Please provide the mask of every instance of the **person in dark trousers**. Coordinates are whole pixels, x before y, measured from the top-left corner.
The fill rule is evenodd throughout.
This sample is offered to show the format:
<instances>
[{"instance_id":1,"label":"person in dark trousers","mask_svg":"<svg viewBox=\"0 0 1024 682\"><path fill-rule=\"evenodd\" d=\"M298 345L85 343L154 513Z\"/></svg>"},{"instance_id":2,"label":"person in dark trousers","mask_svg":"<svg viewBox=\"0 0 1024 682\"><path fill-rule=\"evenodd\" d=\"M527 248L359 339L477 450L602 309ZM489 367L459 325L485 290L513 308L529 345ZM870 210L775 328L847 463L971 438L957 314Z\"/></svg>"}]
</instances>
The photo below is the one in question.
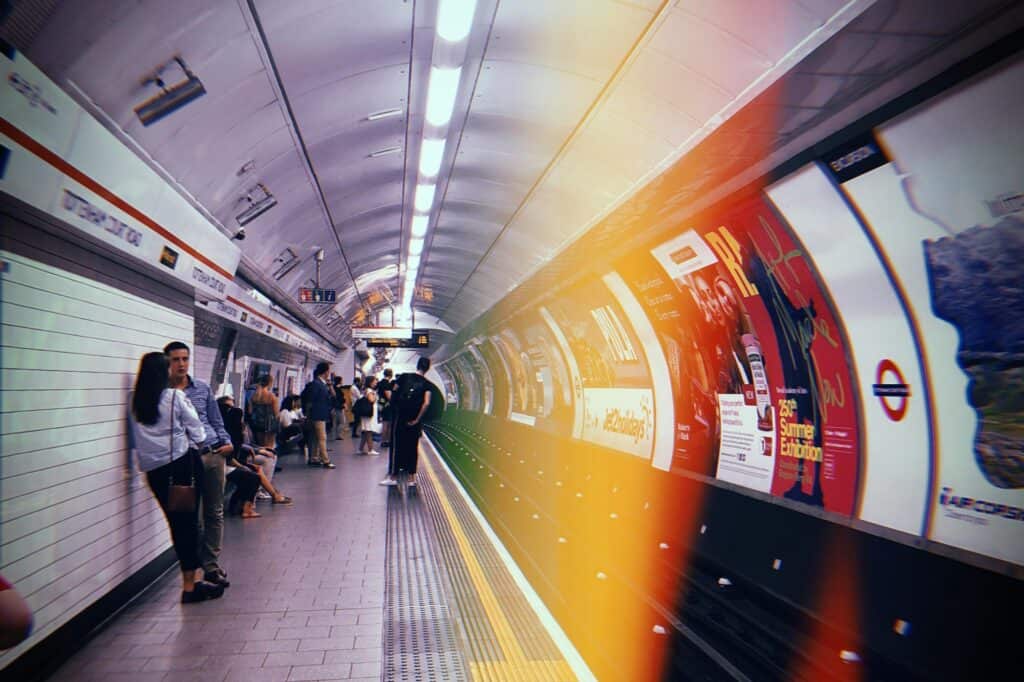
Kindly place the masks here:
<instances>
[{"instance_id":1,"label":"person in dark trousers","mask_svg":"<svg viewBox=\"0 0 1024 682\"><path fill-rule=\"evenodd\" d=\"M416 477L419 439L422 434L422 420L429 407L431 398L430 383L424 376L430 368L430 358L420 357L417 363L417 372L413 374L404 374L399 378L397 388L392 391L392 407L394 419L391 454L388 476L380 484L389 486L396 485L399 472L404 471L409 475L408 486L413 487L417 485Z\"/></svg>"},{"instance_id":2,"label":"person in dark trousers","mask_svg":"<svg viewBox=\"0 0 1024 682\"><path fill-rule=\"evenodd\" d=\"M332 406L332 395L327 383L327 378L330 368L330 364L322 361L315 368L313 380L309 382L303 390L301 398L303 407L303 411L307 418L312 424L312 440L309 464L314 466L319 465L329 469L335 469L336 465L331 462L327 452L326 441L327 436L326 425L331 416Z\"/></svg>"},{"instance_id":3,"label":"person in dark trousers","mask_svg":"<svg viewBox=\"0 0 1024 682\"><path fill-rule=\"evenodd\" d=\"M205 438L199 445L199 451L204 471L200 493L202 506L200 558L204 569L204 580L226 587L230 586L226 573L218 562L222 546L224 519L224 496L226 477L226 461L233 451L230 437L226 431L212 391L208 384L189 375L190 361L190 348L179 340L166 345L164 349L170 368L169 386L183 391L193 406L205 430Z\"/></svg>"},{"instance_id":4,"label":"person in dark trousers","mask_svg":"<svg viewBox=\"0 0 1024 682\"><path fill-rule=\"evenodd\" d=\"M182 603L192 603L220 597L225 587L211 582L195 581L196 571L201 565L199 554L198 495L192 509L185 511L171 511L168 507L171 484L184 485L194 481L197 486L202 487L204 467L197 450L190 448L190 443L204 443L207 435L194 407L184 392L168 387L168 360L163 352L146 353L141 360L131 400L131 434L139 468L146 474L148 484L164 513L170 527L172 543L181 569L183 582Z\"/></svg>"}]
</instances>

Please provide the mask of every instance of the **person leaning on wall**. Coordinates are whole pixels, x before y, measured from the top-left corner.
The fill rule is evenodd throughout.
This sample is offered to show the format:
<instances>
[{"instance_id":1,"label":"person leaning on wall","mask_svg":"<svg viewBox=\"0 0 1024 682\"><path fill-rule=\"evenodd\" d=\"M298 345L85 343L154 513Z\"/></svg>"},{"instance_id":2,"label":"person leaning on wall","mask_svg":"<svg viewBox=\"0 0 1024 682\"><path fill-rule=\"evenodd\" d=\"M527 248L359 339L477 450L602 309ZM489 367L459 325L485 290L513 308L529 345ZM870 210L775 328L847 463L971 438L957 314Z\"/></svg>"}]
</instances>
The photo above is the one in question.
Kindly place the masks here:
<instances>
[{"instance_id":1,"label":"person leaning on wall","mask_svg":"<svg viewBox=\"0 0 1024 682\"><path fill-rule=\"evenodd\" d=\"M33 614L23 597L0 574L0 650L11 648L28 638L31 633L33 622Z\"/></svg>"},{"instance_id":2,"label":"person leaning on wall","mask_svg":"<svg viewBox=\"0 0 1024 682\"><path fill-rule=\"evenodd\" d=\"M224 590L223 586L195 579L196 572L201 566L199 554L199 512L197 488L203 483L204 467L198 450L190 447L190 443L202 443L206 438L206 432L192 404L183 391L168 388L169 366L165 353L151 352L141 358L131 402L130 419L138 466L146 475L148 484L160 506L170 527L172 543L179 562L183 582L182 603L192 603L220 597ZM187 506L181 509L172 502L173 487L191 485L193 489Z\"/></svg>"}]
</instances>

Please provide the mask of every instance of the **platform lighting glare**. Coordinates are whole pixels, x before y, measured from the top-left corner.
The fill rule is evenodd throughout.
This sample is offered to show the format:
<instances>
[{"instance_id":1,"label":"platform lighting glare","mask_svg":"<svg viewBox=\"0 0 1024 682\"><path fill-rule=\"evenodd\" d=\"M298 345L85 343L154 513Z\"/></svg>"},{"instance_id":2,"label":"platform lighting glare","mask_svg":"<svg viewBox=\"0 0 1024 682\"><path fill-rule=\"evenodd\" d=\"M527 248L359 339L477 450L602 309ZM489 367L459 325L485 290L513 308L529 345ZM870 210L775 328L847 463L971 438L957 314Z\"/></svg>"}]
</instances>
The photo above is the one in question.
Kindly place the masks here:
<instances>
[{"instance_id":1,"label":"platform lighting glare","mask_svg":"<svg viewBox=\"0 0 1024 682\"><path fill-rule=\"evenodd\" d=\"M442 126L448 123L452 115L461 74L461 67L449 68L432 67L427 97L426 116L427 122L435 126Z\"/></svg>"},{"instance_id":2,"label":"platform lighting glare","mask_svg":"<svg viewBox=\"0 0 1024 682\"><path fill-rule=\"evenodd\" d=\"M421 238L425 237L428 227L429 217L426 215L416 215L412 217L411 228L411 236L414 238Z\"/></svg>"},{"instance_id":3,"label":"platform lighting glare","mask_svg":"<svg viewBox=\"0 0 1024 682\"><path fill-rule=\"evenodd\" d=\"M422 252L424 244L424 239L411 239L409 246L409 256L419 256Z\"/></svg>"},{"instance_id":4,"label":"platform lighting glare","mask_svg":"<svg viewBox=\"0 0 1024 682\"><path fill-rule=\"evenodd\" d=\"M433 177L437 175L440 169L445 147L446 139L424 139L422 143L420 157L420 173L425 177Z\"/></svg>"},{"instance_id":5,"label":"platform lighting glare","mask_svg":"<svg viewBox=\"0 0 1024 682\"><path fill-rule=\"evenodd\" d=\"M475 11L476 0L441 0L438 12L437 33L443 39L452 42L462 41L469 33Z\"/></svg>"},{"instance_id":6,"label":"platform lighting glare","mask_svg":"<svg viewBox=\"0 0 1024 682\"><path fill-rule=\"evenodd\" d=\"M410 255L406 262L406 270L418 270L419 264L420 266L421 256L419 255Z\"/></svg>"},{"instance_id":7,"label":"platform lighting glare","mask_svg":"<svg viewBox=\"0 0 1024 682\"><path fill-rule=\"evenodd\" d=\"M432 206L436 189L436 185L432 184L419 184L416 190L414 204L416 210L422 212L428 212Z\"/></svg>"}]
</instances>

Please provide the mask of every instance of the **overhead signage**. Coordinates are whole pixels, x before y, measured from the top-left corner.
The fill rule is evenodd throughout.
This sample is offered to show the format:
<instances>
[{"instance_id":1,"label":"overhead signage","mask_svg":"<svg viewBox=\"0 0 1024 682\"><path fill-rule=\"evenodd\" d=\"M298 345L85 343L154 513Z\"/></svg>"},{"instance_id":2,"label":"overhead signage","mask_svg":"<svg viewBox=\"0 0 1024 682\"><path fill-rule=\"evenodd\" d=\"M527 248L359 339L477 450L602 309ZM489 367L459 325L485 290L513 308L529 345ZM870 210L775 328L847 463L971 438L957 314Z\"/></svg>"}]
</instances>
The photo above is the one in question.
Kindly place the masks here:
<instances>
[{"instance_id":1,"label":"overhead signage","mask_svg":"<svg viewBox=\"0 0 1024 682\"><path fill-rule=\"evenodd\" d=\"M352 335L354 339L410 339L413 335L413 329L409 327L354 327L352 330Z\"/></svg>"},{"instance_id":2,"label":"overhead signage","mask_svg":"<svg viewBox=\"0 0 1024 682\"><path fill-rule=\"evenodd\" d=\"M372 338L366 340L366 346L371 347L400 348L425 348L429 346L429 336L428 332L417 332L410 338L401 339L381 338Z\"/></svg>"},{"instance_id":3,"label":"overhead signage","mask_svg":"<svg viewBox=\"0 0 1024 682\"><path fill-rule=\"evenodd\" d=\"M336 302L336 290L332 289L301 287L299 290L299 299L300 303L332 304Z\"/></svg>"}]
</instances>

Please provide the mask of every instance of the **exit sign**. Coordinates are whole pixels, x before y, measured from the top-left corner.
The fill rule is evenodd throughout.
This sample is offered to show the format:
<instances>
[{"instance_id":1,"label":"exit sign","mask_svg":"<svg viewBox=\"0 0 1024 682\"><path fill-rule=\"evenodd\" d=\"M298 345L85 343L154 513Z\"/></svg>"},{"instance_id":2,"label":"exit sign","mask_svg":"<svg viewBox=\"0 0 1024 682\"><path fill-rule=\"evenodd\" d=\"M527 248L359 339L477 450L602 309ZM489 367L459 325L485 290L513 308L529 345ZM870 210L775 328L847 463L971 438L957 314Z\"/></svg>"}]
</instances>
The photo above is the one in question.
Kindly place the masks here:
<instances>
[{"instance_id":1,"label":"exit sign","mask_svg":"<svg viewBox=\"0 0 1024 682\"><path fill-rule=\"evenodd\" d=\"M336 289L329 289L303 287L299 289L299 303L323 303L332 304L336 302Z\"/></svg>"}]
</instances>

